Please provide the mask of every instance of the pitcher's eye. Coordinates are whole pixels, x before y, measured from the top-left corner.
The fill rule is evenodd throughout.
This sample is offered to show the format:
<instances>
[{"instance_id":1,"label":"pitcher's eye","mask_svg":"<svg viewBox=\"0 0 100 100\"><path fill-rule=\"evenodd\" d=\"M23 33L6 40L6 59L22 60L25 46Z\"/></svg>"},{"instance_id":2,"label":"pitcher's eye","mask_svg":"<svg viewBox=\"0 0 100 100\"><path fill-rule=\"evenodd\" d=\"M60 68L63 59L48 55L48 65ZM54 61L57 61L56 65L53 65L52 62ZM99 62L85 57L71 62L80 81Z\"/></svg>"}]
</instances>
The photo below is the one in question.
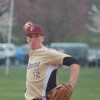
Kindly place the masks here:
<instances>
[{"instance_id":1,"label":"pitcher's eye","mask_svg":"<svg viewBox=\"0 0 100 100\"><path fill-rule=\"evenodd\" d=\"M28 39L29 38L32 38L33 35L31 34L27 34Z\"/></svg>"},{"instance_id":2,"label":"pitcher's eye","mask_svg":"<svg viewBox=\"0 0 100 100\"><path fill-rule=\"evenodd\" d=\"M30 35L26 37L31 38L33 37Z\"/></svg>"},{"instance_id":3,"label":"pitcher's eye","mask_svg":"<svg viewBox=\"0 0 100 100\"><path fill-rule=\"evenodd\" d=\"M38 34L34 34L34 38L38 38L40 36Z\"/></svg>"}]
</instances>

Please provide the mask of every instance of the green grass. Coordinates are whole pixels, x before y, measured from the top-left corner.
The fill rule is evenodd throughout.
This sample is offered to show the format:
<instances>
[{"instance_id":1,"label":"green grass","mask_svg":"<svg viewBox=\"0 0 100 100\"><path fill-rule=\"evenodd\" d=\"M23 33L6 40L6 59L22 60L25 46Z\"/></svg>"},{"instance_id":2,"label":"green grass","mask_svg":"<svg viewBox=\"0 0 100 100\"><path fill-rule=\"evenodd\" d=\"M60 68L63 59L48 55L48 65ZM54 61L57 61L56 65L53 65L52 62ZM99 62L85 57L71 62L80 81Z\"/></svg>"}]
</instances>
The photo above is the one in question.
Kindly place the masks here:
<instances>
[{"instance_id":1,"label":"green grass","mask_svg":"<svg viewBox=\"0 0 100 100\"><path fill-rule=\"evenodd\" d=\"M10 67L9 74L8 76L5 76L5 67L0 67L0 100L25 100L24 95L25 86L26 68L24 67ZM71 99L72 100L100 100L100 68L81 68L80 76L78 80L72 96ZM67 68L59 68L59 84L63 83L68 82L69 76L69 69Z\"/></svg>"},{"instance_id":2,"label":"green grass","mask_svg":"<svg viewBox=\"0 0 100 100\"><path fill-rule=\"evenodd\" d=\"M74 90L71 100L100 100L100 68L81 68L80 75ZM60 75L60 82L66 82L65 78L68 79L69 75L68 69L67 72L65 68L65 70L63 69L61 69L59 73L60 73L59 77ZM67 74L68 71L68 78L66 73L66 77L65 74L66 72Z\"/></svg>"},{"instance_id":3,"label":"green grass","mask_svg":"<svg viewBox=\"0 0 100 100\"><path fill-rule=\"evenodd\" d=\"M25 80L26 68L24 67L11 67L9 73L9 75L7 76L5 76L5 67L0 67L0 100L24 100L24 96L25 84Z\"/></svg>"}]
</instances>

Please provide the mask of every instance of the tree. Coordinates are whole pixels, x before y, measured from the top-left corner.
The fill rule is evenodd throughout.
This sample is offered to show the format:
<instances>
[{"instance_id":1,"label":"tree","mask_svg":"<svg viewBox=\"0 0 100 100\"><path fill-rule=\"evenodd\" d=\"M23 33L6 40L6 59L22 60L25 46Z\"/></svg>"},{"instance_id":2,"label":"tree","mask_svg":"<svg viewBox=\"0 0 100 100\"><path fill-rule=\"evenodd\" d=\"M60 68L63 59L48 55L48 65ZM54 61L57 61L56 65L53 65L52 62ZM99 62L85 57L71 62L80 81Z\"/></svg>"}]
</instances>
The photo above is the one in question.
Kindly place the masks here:
<instances>
[{"instance_id":1,"label":"tree","mask_svg":"<svg viewBox=\"0 0 100 100\"><path fill-rule=\"evenodd\" d=\"M67 5L68 11L68 18L67 16L68 20L68 25L67 30L69 31L67 31L69 35L73 35L77 37L77 35L82 34L82 30L84 29L85 24L87 20L88 7L89 1L90 0L66 0L68 1Z\"/></svg>"},{"instance_id":2,"label":"tree","mask_svg":"<svg viewBox=\"0 0 100 100\"><path fill-rule=\"evenodd\" d=\"M27 0L16 0L15 10L18 21L20 26L24 25L26 21L30 20L34 22L34 23L38 23L39 24L45 28L46 36L47 36L46 41L46 43L52 42L57 40L61 38L61 34L67 34L63 32L67 29L66 28L65 26L67 25L66 19L67 15L67 11L66 6L67 2L64 0L55 0L55 4L54 1L54 0L29 0L31 1Z\"/></svg>"},{"instance_id":3,"label":"tree","mask_svg":"<svg viewBox=\"0 0 100 100\"><path fill-rule=\"evenodd\" d=\"M0 37L3 37L1 38L0 38L0 42L3 42L7 40L7 36L6 35L8 28L8 22L9 8L9 0L0 0Z\"/></svg>"},{"instance_id":4,"label":"tree","mask_svg":"<svg viewBox=\"0 0 100 100\"><path fill-rule=\"evenodd\" d=\"M22 30L23 25L29 20L40 25L45 29L46 35L46 43L49 44L51 42L57 41L61 41L65 39L67 40L67 37L69 37L73 38L81 35L84 28L85 24L87 20L87 15L89 7L89 2L92 0L54 0L34 0L15 0L15 14L18 24L18 28L19 26ZM19 36L23 34L19 34Z\"/></svg>"},{"instance_id":5,"label":"tree","mask_svg":"<svg viewBox=\"0 0 100 100\"><path fill-rule=\"evenodd\" d=\"M93 33L99 33L100 35L100 5L93 4L92 3L91 8L88 13L88 18L89 20L86 26L88 30L92 32Z\"/></svg>"}]
</instances>

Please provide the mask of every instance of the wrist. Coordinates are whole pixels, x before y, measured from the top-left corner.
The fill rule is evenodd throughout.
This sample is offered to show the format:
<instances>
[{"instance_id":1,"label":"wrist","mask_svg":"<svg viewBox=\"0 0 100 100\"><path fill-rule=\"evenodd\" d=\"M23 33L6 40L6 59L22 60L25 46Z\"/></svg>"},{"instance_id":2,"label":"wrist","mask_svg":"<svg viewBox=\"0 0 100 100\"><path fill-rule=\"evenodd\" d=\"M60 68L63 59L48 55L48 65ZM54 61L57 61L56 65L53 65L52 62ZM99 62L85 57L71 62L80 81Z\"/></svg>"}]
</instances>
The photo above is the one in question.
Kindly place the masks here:
<instances>
[{"instance_id":1,"label":"wrist","mask_svg":"<svg viewBox=\"0 0 100 100\"><path fill-rule=\"evenodd\" d=\"M67 83L70 84L74 89L75 83L71 82L70 82Z\"/></svg>"}]
</instances>

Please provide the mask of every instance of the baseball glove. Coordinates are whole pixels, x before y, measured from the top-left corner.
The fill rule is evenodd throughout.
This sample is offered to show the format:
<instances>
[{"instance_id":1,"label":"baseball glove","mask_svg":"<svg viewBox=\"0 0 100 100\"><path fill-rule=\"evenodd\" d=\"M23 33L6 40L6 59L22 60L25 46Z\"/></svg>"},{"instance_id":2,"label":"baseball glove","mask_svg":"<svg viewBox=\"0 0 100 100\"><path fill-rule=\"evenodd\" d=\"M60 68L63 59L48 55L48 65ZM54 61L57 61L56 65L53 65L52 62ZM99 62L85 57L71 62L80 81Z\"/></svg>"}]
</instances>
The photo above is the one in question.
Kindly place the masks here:
<instances>
[{"instance_id":1,"label":"baseball glove","mask_svg":"<svg viewBox=\"0 0 100 100\"><path fill-rule=\"evenodd\" d=\"M72 86L68 83L69 84L63 84L56 87L47 94L47 98L49 98L46 100L70 100L70 98L73 92L73 90Z\"/></svg>"}]
</instances>

